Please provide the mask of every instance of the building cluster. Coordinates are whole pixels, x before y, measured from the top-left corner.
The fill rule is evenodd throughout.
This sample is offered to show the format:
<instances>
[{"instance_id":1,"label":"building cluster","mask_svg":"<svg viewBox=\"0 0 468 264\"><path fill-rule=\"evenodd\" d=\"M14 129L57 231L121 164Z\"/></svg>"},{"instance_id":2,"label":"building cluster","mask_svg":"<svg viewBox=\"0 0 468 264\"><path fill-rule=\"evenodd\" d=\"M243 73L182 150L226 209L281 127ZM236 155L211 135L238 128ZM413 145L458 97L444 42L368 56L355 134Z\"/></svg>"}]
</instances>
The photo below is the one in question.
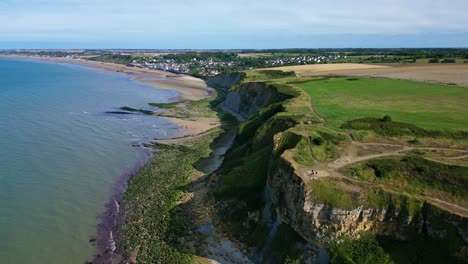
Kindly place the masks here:
<instances>
[{"instance_id":1,"label":"building cluster","mask_svg":"<svg viewBox=\"0 0 468 264\"><path fill-rule=\"evenodd\" d=\"M186 62L178 62L174 59L164 59L161 57L146 57L138 61L134 59L129 65L136 67L154 69L185 74L191 74L195 73L204 76L213 76L218 74L227 69L252 69L255 67L247 67L240 61L219 61L211 59L205 60L194 58ZM335 55L328 55L326 56L296 56L271 59L266 59L257 65L260 65L254 68L272 67L290 65L297 65L326 63L330 61L345 58L347 56Z\"/></svg>"},{"instance_id":2,"label":"building cluster","mask_svg":"<svg viewBox=\"0 0 468 264\"><path fill-rule=\"evenodd\" d=\"M198 60L195 58L189 62L181 63L171 59L164 60L152 59L147 60L141 63L134 60L130 65L132 66L153 69L161 70L178 73L187 74L195 72L200 75L207 76L212 76L216 75L220 73L222 69L230 68L235 66L235 62L214 61L211 59L206 61L204 60Z\"/></svg>"},{"instance_id":3,"label":"building cluster","mask_svg":"<svg viewBox=\"0 0 468 264\"><path fill-rule=\"evenodd\" d=\"M333 60L336 60L340 59L345 58L348 56L336 55L330 55L326 56L300 56L292 57L280 58L269 60L266 61L267 66L271 66L273 67L277 66L292 65L296 65L315 64L326 63Z\"/></svg>"}]
</instances>

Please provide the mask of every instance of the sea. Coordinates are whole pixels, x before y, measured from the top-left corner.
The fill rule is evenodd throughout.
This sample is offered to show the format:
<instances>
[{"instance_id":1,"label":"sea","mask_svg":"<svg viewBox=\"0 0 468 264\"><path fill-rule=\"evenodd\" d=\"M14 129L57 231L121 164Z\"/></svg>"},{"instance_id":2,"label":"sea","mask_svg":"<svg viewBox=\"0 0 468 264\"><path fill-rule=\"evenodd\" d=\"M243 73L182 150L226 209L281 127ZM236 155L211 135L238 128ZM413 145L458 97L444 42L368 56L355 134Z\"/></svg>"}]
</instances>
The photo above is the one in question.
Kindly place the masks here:
<instances>
[{"instance_id":1,"label":"sea","mask_svg":"<svg viewBox=\"0 0 468 264\"><path fill-rule=\"evenodd\" d=\"M128 75L94 70L77 65L21 59L0 58L0 263L82 263L93 258L94 250L93 243L98 223L107 203L119 180L148 158L150 151L141 146L153 140L175 136L180 132L175 125L162 118L140 114L120 114L120 107L126 106L134 108L150 109L149 102L166 102L178 95L174 92L157 89L133 80Z\"/></svg>"}]
</instances>

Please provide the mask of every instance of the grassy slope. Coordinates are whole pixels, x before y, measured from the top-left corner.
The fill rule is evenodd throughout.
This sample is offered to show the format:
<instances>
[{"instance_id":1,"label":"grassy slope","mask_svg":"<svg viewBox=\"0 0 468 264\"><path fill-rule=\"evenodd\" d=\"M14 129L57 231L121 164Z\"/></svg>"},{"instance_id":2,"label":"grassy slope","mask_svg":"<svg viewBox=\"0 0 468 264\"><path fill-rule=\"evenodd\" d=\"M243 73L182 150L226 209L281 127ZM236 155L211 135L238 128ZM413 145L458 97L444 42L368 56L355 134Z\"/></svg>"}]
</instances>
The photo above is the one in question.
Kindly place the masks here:
<instances>
[{"instance_id":1,"label":"grassy slope","mask_svg":"<svg viewBox=\"0 0 468 264\"><path fill-rule=\"evenodd\" d=\"M278 92L284 95L285 100L263 108L240 125L237 137L232 147L225 156L225 160L215 176L221 184L214 191L215 198L221 202L218 209L222 212L221 217L237 238L242 240L248 245L261 248L268 233L269 227L261 222L256 222L249 218L248 214L262 209L264 205L263 193L267 179L268 171L275 169L281 152L275 154L273 138L275 134L285 131L303 121L317 119L308 106L308 97L300 90L283 84L284 78L277 82L275 78L274 85ZM274 237L271 247L275 253L270 256L278 263L282 263L286 256L296 257L297 253L292 245L299 242L298 235L291 229L283 226L278 236ZM282 145L286 145L290 148L297 144L295 133L291 133L282 137ZM255 76L250 76L243 82L270 80L271 73L263 73ZM279 250L285 244L290 245Z\"/></svg>"},{"instance_id":2,"label":"grassy slope","mask_svg":"<svg viewBox=\"0 0 468 264\"><path fill-rule=\"evenodd\" d=\"M211 153L210 144L219 134L221 130L213 130L212 132L186 146L175 146L155 145L158 151L144 168L130 179L128 189L125 194L125 217L123 225L124 235L118 246L124 252L131 255L136 255L139 263L190 263L192 259L193 249L187 247L181 239L186 237L185 241L190 241L190 221L176 208L176 204L191 176L196 170L195 165L197 161Z\"/></svg>"},{"instance_id":3,"label":"grassy slope","mask_svg":"<svg viewBox=\"0 0 468 264\"><path fill-rule=\"evenodd\" d=\"M219 116L223 124L221 127L212 129L202 135L186 141L183 145L173 145L155 144L151 146L157 150L151 161L140 171L130 178L124 198L125 209L124 220L121 226L123 233L117 247L125 256L126 261L136 258L139 263L193 263L195 250L190 243L193 239L193 231L194 227L187 211L177 204L190 181L193 173L197 173L197 168L203 166L200 162L210 154L215 147L216 142L226 130L238 123L233 116L216 110L219 102L223 100L225 94L219 90L214 97L197 101L180 102L163 104L151 103L149 105L170 111L170 113L181 118L202 117L214 117Z\"/></svg>"},{"instance_id":4,"label":"grassy slope","mask_svg":"<svg viewBox=\"0 0 468 264\"><path fill-rule=\"evenodd\" d=\"M468 112L468 89L464 88L397 80L377 79L366 79L333 78L296 84L313 98L313 105L318 114L325 119L327 126L337 129L345 122L353 119L369 117L380 118L385 115L390 115L396 121L412 124L429 129L468 129L468 115L464 114Z\"/></svg>"},{"instance_id":5,"label":"grassy slope","mask_svg":"<svg viewBox=\"0 0 468 264\"><path fill-rule=\"evenodd\" d=\"M327 127L338 130L343 123L362 118L380 118L388 114L394 119L424 128L428 133L414 133L422 130L416 127L412 131L404 128L408 125L402 124L402 132L418 137L427 134L442 136L452 136L453 133L435 133L431 130L466 130L468 126L468 116L459 114L468 112L468 90L462 88L394 80L374 79L349 80L345 78L333 78L324 80L306 82L297 84L312 97L314 109L323 118ZM449 166L425 160L418 157L408 157L400 159L392 158L368 161L349 168L349 176L357 176L363 183L331 179L326 179L310 183L314 199L342 208L352 209L360 205L377 208L386 208L390 202L397 208L401 208L409 215L421 215L422 203L415 195L433 195L448 200L466 201L466 167ZM459 261L452 256L460 247L460 238L456 232L451 232L454 227L446 226L449 234L445 240L429 239L422 235L415 235L414 241L406 242L397 241L389 238L381 238L377 239L368 237L357 241L347 239L344 244L332 244L331 251L332 263L440 263L443 259L447 264ZM353 191L344 189L344 185L352 186L357 189ZM377 185L371 188L363 182L370 182ZM423 247L431 248L430 252L423 251ZM376 259L369 259L370 255Z\"/></svg>"},{"instance_id":6,"label":"grassy slope","mask_svg":"<svg viewBox=\"0 0 468 264\"><path fill-rule=\"evenodd\" d=\"M288 149L293 153L292 158L299 164L310 166L316 162L333 159L336 155L334 147L345 139L342 135L336 132L344 122L358 118L367 117L380 118L388 114L394 119L423 127L427 129L462 129L468 127L468 119L459 114L468 110L464 103L468 98L467 90L461 88L412 82L374 79L350 80L343 78L315 81L303 80L307 82L297 83L302 79L286 78L272 80L263 74L253 73L245 80L284 84L291 83L304 89L312 98L314 109L309 108L309 99L301 92L295 92L295 98L282 103L283 110L275 114L275 117L289 117L298 123L281 135L280 149L282 144L289 145ZM313 182L314 198L341 208L353 209L360 205L378 208L386 208L390 203L410 215L420 214L423 203L406 192L401 193L388 190L383 186L377 188L347 180L335 180L331 178ZM247 161L234 164L239 169L244 169L243 178L251 179L239 181L237 177L230 178L228 173L223 175L226 185L217 190L231 197L241 194L235 198L241 200L245 197L242 191L248 183L259 177L264 179L268 171L257 172L258 166L274 168L276 156L280 154L276 149L271 160L259 162L252 158L263 154L255 151L252 156L246 156ZM404 243L385 238L385 243L371 241L363 246L349 246L347 254L355 255L358 250L369 252L368 245L383 247L384 253L369 261L373 262L377 259L383 263L388 263L392 260L400 263L402 259L408 258L412 255L410 247L420 250L413 242L409 247ZM435 241L422 237L443 251L437 259L444 258L450 263L454 259L447 257L454 252L446 248L447 241L458 241L459 237L445 241ZM265 181L260 179L257 183L257 189L248 192L250 199L244 200L250 203L261 200L259 192ZM432 192L431 180L425 183L422 179L417 182L418 192L424 192L429 183ZM408 170L424 170L425 161L419 161L414 168L410 166ZM449 173L452 168L443 165L437 166L429 164L429 170L436 167ZM325 119L326 128L321 126L322 121L315 115L314 110ZM226 192L233 184L238 190L231 194ZM255 128L257 133L262 131L262 125L258 124ZM256 228L249 230L254 236L259 233ZM356 187L356 191L344 188L343 185ZM239 217L243 212L237 210L237 221L243 221ZM420 178L431 172L423 171ZM248 160L253 160L251 171ZM250 210L255 210L256 206L248 206ZM246 122L258 122L254 118ZM463 196L458 188L457 195ZM402 248L399 253L395 248ZM252 238L246 233L246 237Z\"/></svg>"},{"instance_id":7,"label":"grassy slope","mask_svg":"<svg viewBox=\"0 0 468 264\"><path fill-rule=\"evenodd\" d=\"M459 103L466 99L463 92L456 89L457 93L441 91L441 88L454 89L454 87L438 86L426 88L433 85L409 83L416 87L404 88L399 84L408 82L381 80L366 80L351 81L341 78L325 81L317 81L298 84L319 103L315 106L320 115L326 119L329 128L318 126L322 121L309 106L309 98L304 92L284 84L298 79L290 77L271 80L271 72L248 76L247 81L266 81L271 84L276 83L278 90L291 98L265 109L241 124L238 137L232 149L227 153L225 162L217 173L222 183L215 191L215 197L221 200L232 200L237 201L224 211L224 219L231 222L230 227L238 234L251 241L250 245L259 245L266 235L265 226L253 224L251 220L246 220L248 213L260 209L263 205L263 191L269 171L273 170L282 151L291 148L296 162L311 166L314 162L331 159L336 155L334 146L343 140L342 135L333 131L346 121L360 117L380 117L389 113L394 119L424 126L424 120L428 115L412 117L397 110L407 111L428 110L432 107L420 108L404 109L404 105L410 102L431 102L433 107L437 106L434 102L435 98L440 98L438 103L445 102L439 111L453 115L456 111L466 111L466 107ZM194 162L209 152L208 144L214 138L207 138L191 146L164 150L160 154L156 155L152 163L130 181L130 186L126 196L130 212L124 227L128 234L123 244L128 253L138 248L138 260L144 262L187 262L191 260L190 251L177 241L186 235L185 222L180 214L174 214L173 209L181 191L188 178L194 170ZM322 193L320 199L331 197L330 203L334 203L337 193L341 195L340 201L347 200L341 207L355 207L353 193L348 193L333 182L323 182L318 188ZM385 206L390 198L395 202L407 203L406 199L399 197L387 197L378 189L363 197L370 206ZM273 135L286 130L281 139L281 151L274 149ZM444 128L459 128L460 124L466 124L466 119L457 115L454 122L444 121L453 125ZM413 98L408 101L391 101L400 94ZM199 102L189 106L196 108L205 109L208 102ZM327 101L336 99L345 105L344 110ZM380 111L374 101L383 100L386 111ZM330 106L334 115L327 116L320 112ZM417 89L424 89L429 92L423 98ZM281 253L276 259L284 259L286 253ZM352 83L352 92L346 91L349 87L347 83ZM456 103L452 106L447 102L451 100ZM363 98L364 106L357 102ZM362 91L362 98L355 91ZM317 88L316 84L324 85Z\"/></svg>"},{"instance_id":8,"label":"grassy slope","mask_svg":"<svg viewBox=\"0 0 468 264\"><path fill-rule=\"evenodd\" d=\"M432 192L436 192L445 196L451 196L465 200L468 200L468 167L448 165L427 160L418 156L406 156L401 158L389 158L369 160L360 164L354 165L346 169L349 173L362 180L392 186L408 193L415 194L429 195Z\"/></svg>"}]
</instances>

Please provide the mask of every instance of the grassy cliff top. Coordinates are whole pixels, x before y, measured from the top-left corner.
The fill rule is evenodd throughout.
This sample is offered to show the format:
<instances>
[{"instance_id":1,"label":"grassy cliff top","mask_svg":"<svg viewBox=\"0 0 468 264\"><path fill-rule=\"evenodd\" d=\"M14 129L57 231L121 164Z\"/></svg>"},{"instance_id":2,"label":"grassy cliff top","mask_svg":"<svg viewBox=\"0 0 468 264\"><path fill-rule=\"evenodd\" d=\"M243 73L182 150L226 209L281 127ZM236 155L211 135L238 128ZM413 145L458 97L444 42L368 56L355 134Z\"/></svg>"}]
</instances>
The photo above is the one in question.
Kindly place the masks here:
<instances>
[{"instance_id":1,"label":"grassy cliff top","mask_svg":"<svg viewBox=\"0 0 468 264\"><path fill-rule=\"evenodd\" d=\"M318 114L325 119L328 127L338 128L347 121L360 118L380 118L388 114L396 121L412 124L427 129L468 129L468 115L462 113L468 113L468 89L460 87L396 80L368 78L328 78L321 80L305 82L297 85L311 96L313 105Z\"/></svg>"},{"instance_id":2,"label":"grassy cliff top","mask_svg":"<svg viewBox=\"0 0 468 264\"><path fill-rule=\"evenodd\" d=\"M296 77L289 73L278 73L274 71L249 71L242 84L253 82L264 82L293 97L282 102L283 110L276 113L275 117L289 117L297 123L286 132L277 135L277 148L288 145L287 155L283 155L293 166L306 183L310 182L309 171L319 171L319 180L306 185L317 192L313 198L340 207L350 207L358 205L376 206L385 193L399 198L404 197L422 201L426 195L458 205L464 205L468 199L464 191L466 179L460 176L455 181L452 175L466 172L466 167L456 165L465 165L464 157L468 152L465 148L468 125L468 117L460 113L468 112L468 92L466 88L408 81L370 78L329 77L312 79ZM380 164L383 169L388 165L397 170L390 173L393 177L386 179L371 180L369 174L380 172L368 167L373 163ZM443 155L418 155L423 151L427 151L457 151L456 155L449 160L443 159ZM359 190L366 190L369 185L379 184L380 192L364 192L359 195ZM349 142L364 140L368 142L358 146L349 147ZM359 164L353 167L353 175L343 169L350 164ZM404 163L401 156L415 154L414 158L406 158ZM369 177L357 177L357 171ZM255 122L254 118L246 122ZM367 147L364 144L376 144ZM393 166L395 162L402 166ZM360 138L359 134L368 135ZM380 142L391 143L386 145Z\"/></svg>"}]
</instances>

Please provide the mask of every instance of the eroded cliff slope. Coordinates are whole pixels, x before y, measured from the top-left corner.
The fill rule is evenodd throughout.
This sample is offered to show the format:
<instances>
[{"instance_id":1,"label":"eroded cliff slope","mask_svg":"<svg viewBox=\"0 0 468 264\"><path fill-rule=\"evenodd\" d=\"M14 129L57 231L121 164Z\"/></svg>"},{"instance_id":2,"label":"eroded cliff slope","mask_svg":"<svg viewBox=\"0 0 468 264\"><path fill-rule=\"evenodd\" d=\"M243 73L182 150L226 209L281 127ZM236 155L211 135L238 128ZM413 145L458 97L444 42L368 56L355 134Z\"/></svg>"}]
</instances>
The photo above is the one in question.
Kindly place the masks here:
<instances>
[{"instance_id":1,"label":"eroded cliff slope","mask_svg":"<svg viewBox=\"0 0 468 264\"><path fill-rule=\"evenodd\" d=\"M448 210L438 202L421 195L413 195L397 189L386 188L347 176L338 169L329 174L328 168L319 174L317 167L340 158L342 150L353 141L354 135L329 129L323 126L323 120L315 114L310 104L310 98L304 92L290 84L279 82L262 81L244 82L227 91L223 106L248 119L240 125L233 147L229 150L221 167L213 176L214 195L218 202L218 209L234 235L251 246L260 261L266 262L265 256L258 256L266 247L270 248L268 262L283 262L288 255L304 261L314 256L304 254L308 244L320 244L325 246L344 237L358 238L364 231L398 240L411 240L425 237L451 243L450 254L457 255L459 259L466 259L468 238L468 220L463 214ZM287 250L278 248L278 243L285 243L280 236L287 237L292 247Z\"/></svg>"}]
</instances>

